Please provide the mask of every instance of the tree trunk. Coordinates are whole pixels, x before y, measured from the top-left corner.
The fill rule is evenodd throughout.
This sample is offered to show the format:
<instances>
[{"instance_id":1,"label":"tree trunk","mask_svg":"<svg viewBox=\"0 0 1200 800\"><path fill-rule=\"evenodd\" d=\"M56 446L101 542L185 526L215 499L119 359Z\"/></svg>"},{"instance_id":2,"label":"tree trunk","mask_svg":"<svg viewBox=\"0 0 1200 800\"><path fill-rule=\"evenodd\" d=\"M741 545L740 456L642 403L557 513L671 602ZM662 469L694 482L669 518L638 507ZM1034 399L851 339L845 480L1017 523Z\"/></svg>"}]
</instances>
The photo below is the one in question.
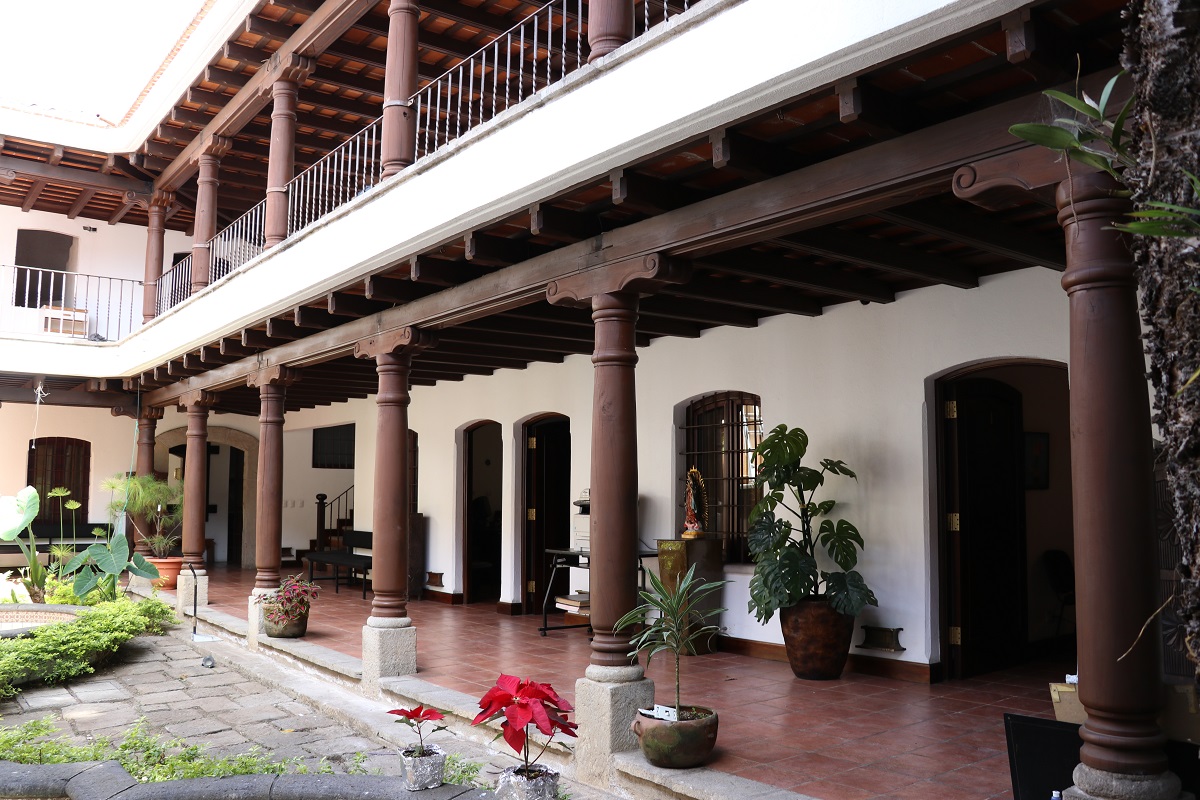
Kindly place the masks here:
<instances>
[{"instance_id":1,"label":"tree trunk","mask_svg":"<svg viewBox=\"0 0 1200 800\"><path fill-rule=\"evenodd\" d=\"M1181 580L1175 599L1180 624L1193 662L1200 664L1200 409L1200 381L1180 392L1200 366L1200 238L1134 236L1132 245L1140 283L1155 410L1154 419L1164 446L1159 461L1165 464L1176 515L1176 527L1182 548ZM1196 38L1200 29L1200 0L1135 0L1130 4L1125 59L1133 80L1135 100L1129 122L1132 150L1138 164L1123 175L1140 209L1150 200L1199 207L1200 199L1194 196L1184 170L1200 173L1200 94L1194 90L1200 77L1200 52Z\"/></svg>"}]
</instances>

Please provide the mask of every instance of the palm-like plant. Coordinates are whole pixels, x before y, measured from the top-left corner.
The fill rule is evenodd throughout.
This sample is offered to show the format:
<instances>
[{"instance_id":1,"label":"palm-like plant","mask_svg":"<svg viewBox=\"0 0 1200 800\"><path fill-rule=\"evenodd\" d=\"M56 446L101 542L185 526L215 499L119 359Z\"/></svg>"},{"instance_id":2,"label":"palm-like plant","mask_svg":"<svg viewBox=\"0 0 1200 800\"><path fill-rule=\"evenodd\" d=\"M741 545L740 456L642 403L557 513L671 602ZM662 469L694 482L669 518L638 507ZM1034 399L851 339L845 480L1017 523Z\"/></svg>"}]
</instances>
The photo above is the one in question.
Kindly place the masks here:
<instances>
[{"instance_id":1,"label":"palm-like plant","mask_svg":"<svg viewBox=\"0 0 1200 800\"><path fill-rule=\"evenodd\" d=\"M183 497L182 486L178 484L172 485L152 475L130 476L119 474L106 479L102 484L102 488L113 493L114 498L107 509L114 518L125 513L141 539L147 539L153 536L166 534L180 523L183 511ZM139 520L143 520L147 530L142 530L138 525Z\"/></svg>"},{"instance_id":2,"label":"palm-like plant","mask_svg":"<svg viewBox=\"0 0 1200 800\"><path fill-rule=\"evenodd\" d=\"M705 624L706 620L723 612L724 608L702 609L704 599L714 592L720 590L727 581L708 581L694 576L694 563L679 582L674 591L669 590L656 574L648 573L652 589L639 591L643 603L624 615L615 625L617 631L636 624L642 624L642 630L633 636L630 642L634 649L628 655L645 653L647 666L655 654L667 652L674 654L675 698L676 719L681 719L680 656L685 653L697 654L697 642L714 635L720 630L716 624Z\"/></svg>"}]
</instances>

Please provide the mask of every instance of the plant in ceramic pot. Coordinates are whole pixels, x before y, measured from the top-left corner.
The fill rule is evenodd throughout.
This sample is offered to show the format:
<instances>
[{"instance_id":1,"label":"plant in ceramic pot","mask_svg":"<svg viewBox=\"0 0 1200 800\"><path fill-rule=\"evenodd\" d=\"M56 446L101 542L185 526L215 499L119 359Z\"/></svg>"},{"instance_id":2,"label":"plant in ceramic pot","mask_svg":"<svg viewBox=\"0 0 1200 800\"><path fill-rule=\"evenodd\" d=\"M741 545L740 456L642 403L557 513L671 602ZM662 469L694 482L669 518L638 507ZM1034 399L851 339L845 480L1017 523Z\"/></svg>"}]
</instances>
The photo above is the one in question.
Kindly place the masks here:
<instances>
[{"instance_id":1,"label":"plant in ceramic pot","mask_svg":"<svg viewBox=\"0 0 1200 800\"><path fill-rule=\"evenodd\" d=\"M182 556L171 555L180 542L179 537L172 534L162 533L157 533L143 538L151 553L147 560L158 568L161 577L153 582L154 588L174 589L177 585L178 576L182 568L184 560Z\"/></svg>"},{"instance_id":2,"label":"plant in ceramic pot","mask_svg":"<svg viewBox=\"0 0 1200 800\"><path fill-rule=\"evenodd\" d=\"M148 560L159 570L160 578L153 583L156 588L174 589L183 563L182 557L172 557L171 552L178 543L178 538L171 533L179 526L183 511L183 493L181 484L170 484L152 475L131 476L119 474L106 479L101 487L113 493L113 499L109 506L109 512L115 519L123 513L136 532L135 541L143 541L153 554Z\"/></svg>"},{"instance_id":3,"label":"plant in ceramic pot","mask_svg":"<svg viewBox=\"0 0 1200 800\"><path fill-rule=\"evenodd\" d=\"M559 773L536 763L548 748L557 732L574 737L577 724L567 720L565 715L573 710L571 705L557 694L550 685L501 674L495 686L488 690L479 702L481 710L471 724L478 725L502 719L500 736L522 759L522 765L502 770L496 789L496 797L502 800L553 800L557 796ZM532 723L546 738L536 756L531 759L531 737L528 728Z\"/></svg>"},{"instance_id":4,"label":"plant in ceramic pot","mask_svg":"<svg viewBox=\"0 0 1200 800\"><path fill-rule=\"evenodd\" d=\"M827 474L858 478L843 461L822 459L819 470L803 464L809 440L804 430L780 425L773 429L757 447L758 483L769 489L752 510L748 545L756 566L750 582L749 608L761 624L769 621L776 611L780 611L785 645L792 670L799 677L809 679L834 679L840 676L848 656L855 618L865 606L879 604L855 567L864 542L857 528L847 520L829 517L837 502L828 498L817 503L815 496ZM838 569L823 569L817 557L828 558ZM791 518L777 516L780 509L789 513Z\"/></svg>"},{"instance_id":5,"label":"plant in ceramic pot","mask_svg":"<svg viewBox=\"0 0 1200 800\"><path fill-rule=\"evenodd\" d=\"M407 725L416 731L418 742L407 746L401 752L404 775L407 788L413 790L436 788L444 782L446 755L437 745L425 743L423 725L443 720L445 715L434 707L426 708L419 704L411 709L393 709L387 713L401 717L395 721ZM435 725L429 733L433 734L448 728L444 725Z\"/></svg>"},{"instance_id":6,"label":"plant in ceramic pot","mask_svg":"<svg viewBox=\"0 0 1200 800\"><path fill-rule=\"evenodd\" d=\"M686 654L697 654L697 643L705 643L719 632L718 626L704 621L723 612L725 608L702 608L704 599L721 588L728 581L706 581L694 576L696 565L692 565L672 592L655 573L649 573L651 589L639 592L643 602L616 622L616 631L639 624L643 627L630 641L634 649L629 655L645 653L647 666L655 654L666 652L674 655L674 707L657 706L652 710L639 710L632 725L644 755L652 765L669 768L696 768L706 761L715 745L718 727L718 714L710 708L681 705L680 656Z\"/></svg>"},{"instance_id":7,"label":"plant in ceramic pot","mask_svg":"<svg viewBox=\"0 0 1200 800\"><path fill-rule=\"evenodd\" d=\"M255 602L262 606L265 632L267 636L275 638L298 638L305 635L312 601L318 597L319 588L315 583L304 580L301 574L283 577L278 590L255 596Z\"/></svg>"}]
</instances>

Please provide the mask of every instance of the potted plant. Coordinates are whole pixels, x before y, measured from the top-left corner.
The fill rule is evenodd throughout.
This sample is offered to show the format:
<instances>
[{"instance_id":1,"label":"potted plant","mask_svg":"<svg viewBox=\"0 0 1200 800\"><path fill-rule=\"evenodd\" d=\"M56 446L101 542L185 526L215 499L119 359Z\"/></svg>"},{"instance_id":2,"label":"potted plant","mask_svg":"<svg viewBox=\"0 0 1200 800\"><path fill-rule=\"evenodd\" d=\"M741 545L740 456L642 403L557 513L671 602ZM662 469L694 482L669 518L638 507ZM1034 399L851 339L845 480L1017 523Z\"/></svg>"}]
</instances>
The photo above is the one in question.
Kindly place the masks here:
<instances>
[{"instance_id":1,"label":"potted plant","mask_svg":"<svg viewBox=\"0 0 1200 800\"><path fill-rule=\"evenodd\" d=\"M815 493L824 483L826 474L858 477L843 461L821 460L819 470L802 465L809 439L802 429L778 425L762 441L755 451L759 460L757 483L769 489L752 510L748 545L756 566L750 582L749 608L761 624L768 622L779 610L786 651L795 676L807 679L837 679L844 669L852 637L854 619L864 606L879 604L855 567L864 542L857 528L845 519L835 520L828 516L837 503L833 500L815 501ZM840 569L824 570L818 562L819 552L827 556ZM791 519L776 517L780 507L800 523L795 528ZM814 520L824 517L814 533Z\"/></svg>"},{"instance_id":2,"label":"potted plant","mask_svg":"<svg viewBox=\"0 0 1200 800\"><path fill-rule=\"evenodd\" d=\"M172 485L152 475L131 476L119 474L107 479L102 483L102 488L113 492L114 498L109 505L109 512L115 518L123 513L136 532L135 541L143 541L153 554L148 560L158 568L161 577L153 583L156 588L174 589L183 563L182 557L172 557L171 552L180 540L171 533L179 526L183 511L183 493L181 484Z\"/></svg>"},{"instance_id":3,"label":"potted plant","mask_svg":"<svg viewBox=\"0 0 1200 800\"><path fill-rule=\"evenodd\" d=\"M275 638L298 638L305 635L312 601L318 597L319 588L315 583L304 580L302 575L298 574L282 578L279 590L255 596L255 602L262 605L264 624L264 630L267 636Z\"/></svg>"},{"instance_id":4,"label":"potted plant","mask_svg":"<svg viewBox=\"0 0 1200 800\"><path fill-rule=\"evenodd\" d=\"M557 796L559 773L536 763L549 746L557 732L574 737L577 724L567 720L564 715L573 710L570 704L557 695L550 684L538 683L528 679L523 681L513 676L501 674L496 683L479 701L480 711L471 724L477 725L503 718L500 736L523 760L522 765L503 770L497 783L496 796L502 800L553 800ZM537 755L530 760L530 738L528 728L531 723L547 738Z\"/></svg>"},{"instance_id":5,"label":"potted plant","mask_svg":"<svg viewBox=\"0 0 1200 800\"><path fill-rule=\"evenodd\" d=\"M704 599L721 588L728 581L707 581L695 577L693 564L672 591L656 574L650 573L651 590L639 592L643 602L616 622L616 631L639 623L643 628L630 640L634 649L629 655L645 653L647 666L655 654L669 651L674 657L674 706L657 706L652 710L639 709L631 726L646 758L652 765L668 768L696 768L706 761L715 746L719 718L713 709L681 705L680 655L697 653L697 642L706 641L719 632L718 626L704 621L723 612L724 608L700 609Z\"/></svg>"},{"instance_id":6,"label":"potted plant","mask_svg":"<svg viewBox=\"0 0 1200 800\"><path fill-rule=\"evenodd\" d=\"M388 713L401 717L395 721L415 729L419 742L407 746L401 751L401 755L406 786L410 790L418 790L434 788L443 785L446 760L446 753L436 745L425 743L422 725L427 722L436 722L444 719L444 714L435 708L426 708L419 704L413 709L392 709ZM444 725L439 725L432 728L431 734L448 728Z\"/></svg>"}]
</instances>

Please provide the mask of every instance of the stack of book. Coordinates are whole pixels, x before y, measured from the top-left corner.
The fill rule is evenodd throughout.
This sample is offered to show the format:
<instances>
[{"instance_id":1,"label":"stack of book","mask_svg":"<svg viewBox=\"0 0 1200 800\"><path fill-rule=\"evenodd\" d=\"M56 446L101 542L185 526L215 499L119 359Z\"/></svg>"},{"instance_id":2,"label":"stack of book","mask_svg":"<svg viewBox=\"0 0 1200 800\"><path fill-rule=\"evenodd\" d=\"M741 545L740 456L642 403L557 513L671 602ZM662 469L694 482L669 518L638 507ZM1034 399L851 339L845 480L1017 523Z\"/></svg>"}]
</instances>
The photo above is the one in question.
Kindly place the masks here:
<instances>
[{"instance_id":1,"label":"stack of book","mask_svg":"<svg viewBox=\"0 0 1200 800\"><path fill-rule=\"evenodd\" d=\"M555 601L556 607L574 615L583 616L590 616L590 594L587 592L578 592L570 595L556 596Z\"/></svg>"}]
</instances>

